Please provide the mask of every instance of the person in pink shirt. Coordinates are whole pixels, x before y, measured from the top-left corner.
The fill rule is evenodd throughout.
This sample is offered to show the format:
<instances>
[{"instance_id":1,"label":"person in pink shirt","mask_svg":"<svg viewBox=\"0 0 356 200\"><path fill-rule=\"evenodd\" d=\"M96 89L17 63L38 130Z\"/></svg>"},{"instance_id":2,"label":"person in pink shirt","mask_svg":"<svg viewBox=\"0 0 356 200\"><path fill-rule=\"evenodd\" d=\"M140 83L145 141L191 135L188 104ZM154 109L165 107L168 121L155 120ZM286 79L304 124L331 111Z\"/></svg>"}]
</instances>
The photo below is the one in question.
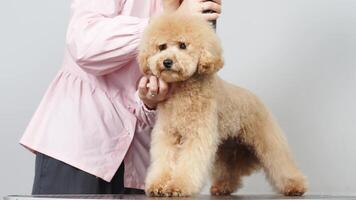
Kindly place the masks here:
<instances>
[{"instance_id":1,"label":"person in pink shirt","mask_svg":"<svg viewBox=\"0 0 356 200\"><path fill-rule=\"evenodd\" d=\"M20 141L21 145L36 153L35 174L32 194L92 194L141 193L144 186L144 180L149 162L149 155L150 133L155 121L155 108L157 104L167 98L170 85L155 77L141 77L136 59L138 46L141 36L151 17L162 12L163 8L161 0L71 0L71 16L66 38L66 46L63 63L58 73L50 85ZM217 19L221 10L221 0L208 1L202 0L166 1L165 9L169 12L180 12L188 14L200 15L209 21ZM216 13L201 13L206 10L212 10Z\"/></svg>"}]
</instances>

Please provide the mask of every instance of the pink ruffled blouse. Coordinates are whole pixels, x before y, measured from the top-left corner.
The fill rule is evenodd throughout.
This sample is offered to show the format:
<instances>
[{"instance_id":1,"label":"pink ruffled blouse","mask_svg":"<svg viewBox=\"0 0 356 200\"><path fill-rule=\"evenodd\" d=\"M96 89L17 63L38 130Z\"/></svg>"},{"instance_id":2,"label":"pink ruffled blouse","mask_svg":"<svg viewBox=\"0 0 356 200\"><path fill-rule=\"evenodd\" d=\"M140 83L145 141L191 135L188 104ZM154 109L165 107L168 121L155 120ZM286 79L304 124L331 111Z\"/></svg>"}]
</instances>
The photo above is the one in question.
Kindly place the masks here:
<instances>
[{"instance_id":1,"label":"pink ruffled blouse","mask_svg":"<svg viewBox=\"0 0 356 200\"><path fill-rule=\"evenodd\" d=\"M149 149L150 131L154 123L155 115L154 111L147 110L136 94L138 80L141 75L136 61L137 49L142 33L147 24L150 17L162 11L161 0L72 0L71 7L71 18L67 34L67 40L63 64L47 91L20 141L22 145L33 151L40 152L50 156L105 180L110 182L123 160L125 165L125 187L138 188L144 188L144 179L149 161Z\"/></svg>"}]
</instances>

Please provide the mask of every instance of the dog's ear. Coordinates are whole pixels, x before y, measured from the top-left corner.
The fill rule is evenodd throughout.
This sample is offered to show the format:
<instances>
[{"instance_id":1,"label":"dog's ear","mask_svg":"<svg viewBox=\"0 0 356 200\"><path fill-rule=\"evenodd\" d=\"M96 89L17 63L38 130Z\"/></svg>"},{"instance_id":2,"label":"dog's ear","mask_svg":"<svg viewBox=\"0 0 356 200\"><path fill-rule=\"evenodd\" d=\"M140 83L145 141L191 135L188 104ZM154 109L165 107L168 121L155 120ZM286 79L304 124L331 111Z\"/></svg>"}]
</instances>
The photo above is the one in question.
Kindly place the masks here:
<instances>
[{"instance_id":1,"label":"dog's ear","mask_svg":"<svg viewBox=\"0 0 356 200\"><path fill-rule=\"evenodd\" d=\"M137 59L139 66L141 72L146 75L150 74L150 70L148 64L148 60L149 56L147 44L142 43L140 47L139 46L139 51Z\"/></svg>"},{"instance_id":2,"label":"dog's ear","mask_svg":"<svg viewBox=\"0 0 356 200\"><path fill-rule=\"evenodd\" d=\"M212 74L218 71L223 67L224 63L224 61L222 55L222 50L219 39L218 40L217 36L212 36L214 37L207 38L202 46L202 48L198 64L198 68L197 70L198 74Z\"/></svg>"}]
</instances>

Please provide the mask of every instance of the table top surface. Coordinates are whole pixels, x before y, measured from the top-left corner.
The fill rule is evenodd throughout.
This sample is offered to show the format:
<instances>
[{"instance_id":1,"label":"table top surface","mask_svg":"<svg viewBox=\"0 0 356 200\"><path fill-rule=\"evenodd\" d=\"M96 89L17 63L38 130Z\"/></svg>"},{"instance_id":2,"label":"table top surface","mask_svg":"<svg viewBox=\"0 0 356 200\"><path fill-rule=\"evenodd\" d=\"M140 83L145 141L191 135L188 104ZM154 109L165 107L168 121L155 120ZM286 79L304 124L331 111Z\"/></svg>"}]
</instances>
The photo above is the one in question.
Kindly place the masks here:
<instances>
[{"instance_id":1,"label":"table top surface","mask_svg":"<svg viewBox=\"0 0 356 200\"><path fill-rule=\"evenodd\" d=\"M37 195L33 196L29 195L10 195L5 197L4 196L4 200L46 200L44 199L53 200L83 200L81 199L90 200L101 200L108 199L106 200L125 199L178 199L178 198L151 198L144 195ZM188 199L186 200L194 199L198 199L217 200L221 199L225 200L260 200L267 199L265 200L274 199L278 200L287 199L308 199L312 200L317 199L354 199L356 200L356 196L343 196L321 195L307 195L300 197L289 197L278 195L241 195L221 196L200 195L196 196L183 198L179 198L180 199Z\"/></svg>"}]
</instances>

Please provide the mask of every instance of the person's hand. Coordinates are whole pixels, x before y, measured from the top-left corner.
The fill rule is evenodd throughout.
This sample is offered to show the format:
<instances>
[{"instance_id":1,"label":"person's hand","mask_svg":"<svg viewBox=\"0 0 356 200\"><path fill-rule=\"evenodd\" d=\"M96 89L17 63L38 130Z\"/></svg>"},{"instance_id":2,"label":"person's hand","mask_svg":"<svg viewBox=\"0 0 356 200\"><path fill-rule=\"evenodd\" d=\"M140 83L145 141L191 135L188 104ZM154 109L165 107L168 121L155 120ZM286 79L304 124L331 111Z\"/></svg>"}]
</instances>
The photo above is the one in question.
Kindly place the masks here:
<instances>
[{"instance_id":1,"label":"person's hand","mask_svg":"<svg viewBox=\"0 0 356 200\"><path fill-rule=\"evenodd\" d=\"M203 0L183 0L180 5L177 11L185 15L193 14L194 15L199 15L203 17L205 19L209 21L215 20L220 16L221 12L221 0L215 0L211 1ZM204 13L202 12L209 10L214 11L212 12Z\"/></svg>"},{"instance_id":2,"label":"person's hand","mask_svg":"<svg viewBox=\"0 0 356 200\"><path fill-rule=\"evenodd\" d=\"M140 79L138 86L138 93L139 97L146 106L150 109L155 109L158 103L167 99L169 90L169 85L165 82L163 80L159 79L155 76L151 76L147 77L145 76Z\"/></svg>"}]
</instances>

